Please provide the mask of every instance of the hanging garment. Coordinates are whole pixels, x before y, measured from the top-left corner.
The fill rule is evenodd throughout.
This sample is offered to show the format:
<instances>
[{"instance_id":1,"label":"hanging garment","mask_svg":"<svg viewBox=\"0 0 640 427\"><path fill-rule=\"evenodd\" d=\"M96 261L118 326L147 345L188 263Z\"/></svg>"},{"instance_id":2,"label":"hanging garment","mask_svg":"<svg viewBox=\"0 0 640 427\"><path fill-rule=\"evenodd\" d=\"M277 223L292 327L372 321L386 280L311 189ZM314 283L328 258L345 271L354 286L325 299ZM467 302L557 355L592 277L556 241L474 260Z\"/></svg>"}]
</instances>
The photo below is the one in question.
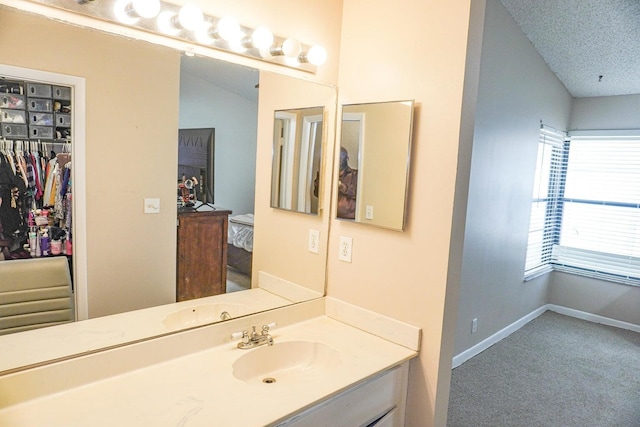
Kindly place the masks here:
<instances>
[{"instance_id":1,"label":"hanging garment","mask_svg":"<svg viewBox=\"0 0 640 427\"><path fill-rule=\"evenodd\" d=\"M20 208L17 202L18 197L25 194L26 188L22 179L14 174L10 165L4 156L0 156L0 223L5 236L10 235L17 231L23 223Z\"/></svg>"}]
</instances>

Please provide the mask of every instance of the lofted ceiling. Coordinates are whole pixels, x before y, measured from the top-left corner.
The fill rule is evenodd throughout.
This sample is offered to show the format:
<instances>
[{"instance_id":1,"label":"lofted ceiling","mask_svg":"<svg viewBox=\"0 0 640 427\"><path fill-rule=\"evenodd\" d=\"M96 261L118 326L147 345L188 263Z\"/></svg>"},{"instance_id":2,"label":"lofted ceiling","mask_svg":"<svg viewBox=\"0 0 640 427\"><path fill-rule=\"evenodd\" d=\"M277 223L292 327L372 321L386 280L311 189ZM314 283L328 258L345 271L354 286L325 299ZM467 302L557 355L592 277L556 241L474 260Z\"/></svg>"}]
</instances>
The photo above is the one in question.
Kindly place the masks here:
<instances>
[{"instance_id":1,"label":"lofted ceiling","mask_svg":"<svg viewBox=\"0 0 640 427\"><path fill-rule=\"evenodd\" d=\"M244 98L253 101L257 101L258 95L258 90L256 86L259 80L259 72L255 69L211 58L195 56L189 56L183 55L181 62L181 78L193 77L209 82Z\"/></svg>"},{"instance_id":2,"label":"lofted ceiling","mask_svg":"<svg viewBox=\"0 0 640 427\"><path fill-rule=\"evenodd\" d=\"M575 97L586 97L640 94L640 0L500 0L505 7L553 71L571 94Z\"/></svg>"}]
</instances>

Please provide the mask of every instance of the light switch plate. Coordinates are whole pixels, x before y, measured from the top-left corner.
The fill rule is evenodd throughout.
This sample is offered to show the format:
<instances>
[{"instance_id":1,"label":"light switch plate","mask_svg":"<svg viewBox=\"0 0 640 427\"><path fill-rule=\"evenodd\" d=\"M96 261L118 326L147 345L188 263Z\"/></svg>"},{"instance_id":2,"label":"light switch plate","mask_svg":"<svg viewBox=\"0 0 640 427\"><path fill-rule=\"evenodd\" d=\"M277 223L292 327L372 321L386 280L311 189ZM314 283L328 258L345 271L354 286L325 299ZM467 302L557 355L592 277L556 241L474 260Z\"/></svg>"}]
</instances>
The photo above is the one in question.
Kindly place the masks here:
<instances>
[{"instance_id":1,"label":"light switch plate","mask_svg":"<svg viewBox=\"0 0 640 427\"><path fill-rule=\"evenodd\" d=\"M340 236L339 259L339 260L347 262L352 262L352 237Z\"/></svg>"},{"instance_id":2,"label":"light switch plate","mask_svg":"<svg viewBox=\"0 0 640 427\"><path fill-rule=\"evenodd\" d=\"M372 220L373 220L373 206L371 205L366 205L365 215L365 219Z\"/></svg>"},{"instance_id":3,"label":"light switch plate","mask_svg":"<svg viewBox=\"0 0 640 427\"><path fill-rule=\"evenodd\" d=\"M160 199L158 198L145 198L144 201L144 213L147 214L155 214L160 213Z\"/></svg>"},{"instance_id":4,"label":"light switch plate","mask_svg":"<svg viewBox=\"0 0 640 427\"><path fill-rule=\"evenodd\" d=\"M311 229L310 228L309 232L308 251L317 254L319 253L319 244L320 234L319 230Z\"/></svg>"}]
</instances>

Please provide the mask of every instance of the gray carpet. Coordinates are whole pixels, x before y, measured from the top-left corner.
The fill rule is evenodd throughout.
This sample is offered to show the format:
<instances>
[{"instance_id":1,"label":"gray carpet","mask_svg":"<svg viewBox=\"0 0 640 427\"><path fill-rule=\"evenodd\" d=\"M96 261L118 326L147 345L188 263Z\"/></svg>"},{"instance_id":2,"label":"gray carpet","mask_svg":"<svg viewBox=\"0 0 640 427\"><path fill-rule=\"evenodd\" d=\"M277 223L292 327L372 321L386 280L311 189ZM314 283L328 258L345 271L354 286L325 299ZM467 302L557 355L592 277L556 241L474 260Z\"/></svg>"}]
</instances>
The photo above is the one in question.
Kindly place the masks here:
<instances>
[{"instance_id":1,"label":"gray carpet","mask_svg":"<svg viewBox=\"0 0 640 427\"><path fill-rule=\"evenodd\" d=\"M447 426L454 427L640 427L640 333L592 323L548 311L508 337L453 370Z\"/></svg>"},{"instance_id":2,"label":"gray carpet","mask_svg":"<svg viewBox=\"0 0 640 427\"><path fill-rule=\"evenodd\" d=\"M227 274L226 291L227 293L250 289L251 287L251 278L248 276L228 266L227 269Z\"/></svg>"}]
</instances>

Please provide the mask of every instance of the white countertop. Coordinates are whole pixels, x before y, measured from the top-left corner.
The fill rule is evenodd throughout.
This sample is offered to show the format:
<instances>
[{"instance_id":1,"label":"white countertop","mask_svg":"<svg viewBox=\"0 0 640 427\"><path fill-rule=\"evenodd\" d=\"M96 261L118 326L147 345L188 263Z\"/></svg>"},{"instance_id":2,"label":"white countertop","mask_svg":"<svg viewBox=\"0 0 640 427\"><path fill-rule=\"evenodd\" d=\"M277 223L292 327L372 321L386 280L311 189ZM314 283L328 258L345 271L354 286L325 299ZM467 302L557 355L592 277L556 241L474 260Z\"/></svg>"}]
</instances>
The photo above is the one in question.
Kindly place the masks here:
<instances>
[{"instance_id":1,"label":"white countertop","mask_svg":"<svg viewBox=\"0 0 640 427\"><path fill-rule=\"evenodd\" d=\"M232 365L235 360L253 350L241 350L236 347L237 340L228 340L205 350L192 353L59 392L5 407L0 408L0 425L7 427L43 426L50 427L150 426L157 427L238 426L245 427L270 425L279 421L380 372L415 357L417 352L355 328L325 315L271 330L276 344L288 341L305 341L322 342L339 352L341 363L320 379L289 383L283 382L272 384L247 384L232 375ZM37 387L37 384L24 384L24 387ZM217 324L206 328L217 328Z\"/></svg>"},{"instance_id":2,"label":"white countertop","mask_svg":"<svg viewBox=\"0 0 640 427\"><path fill-rule=\"evenodd\" d=\"M291 301L259 288L186 301L86 320L13 334L0 336L0 373L35 364L99 350L105 348L115 346L174 332L177 328L165 321L167 316L189 307L229 304L230 314L234 317L250 313L255 313L291 304ZM184 327L198 326L188 324Z\"/></svg>"}]
</instances>

